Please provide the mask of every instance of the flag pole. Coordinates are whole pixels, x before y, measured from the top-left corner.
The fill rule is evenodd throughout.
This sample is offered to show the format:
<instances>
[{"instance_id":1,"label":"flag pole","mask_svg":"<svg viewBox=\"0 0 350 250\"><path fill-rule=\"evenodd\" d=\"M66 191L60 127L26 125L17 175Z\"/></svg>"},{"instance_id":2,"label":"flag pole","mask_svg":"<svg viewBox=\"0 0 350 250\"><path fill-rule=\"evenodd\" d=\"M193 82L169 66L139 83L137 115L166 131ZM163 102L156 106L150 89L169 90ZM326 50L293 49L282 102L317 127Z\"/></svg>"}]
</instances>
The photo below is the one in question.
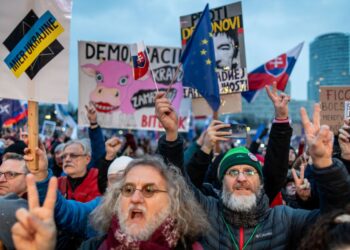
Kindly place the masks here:
<instances>
[{"instance_id":1,"label":"flag pole","mask_svg":"<svg viewBox=\"0 0 350 250\"><path fill-rule=\"evenodd\" d=\"M215 144L214 149L214 155L216 156L220 154L221 152L220 145L219 147L219 143L218 140ZM213 120L217 120L219 119L219 115L218 111L213 111Z\"/></svg>"},{"instance_id":2,"label":"flag pole","mask_svg":"<svg viewBox=\"0 0 350 250\"><path fill-rule=\"evenodd\" d=\"M170 84L167 89L166 94L167 96L169 92L170 91L175 80L176 79L179 72L180 68L182 64L180 61L177 67L176 71L172 79Z\"/></svg>"},{"instance_id":3,"label":"flag pole","mask_svg":"<svg viewBox=\"0 0 350 250\"><path fill-rule=\"evenodd\" d=\"M159 91L156 80L155 79L152 68L151 63L151 61L148 53L147 46L145 46L145 50L147 55L147 57L149 61L149 65L152 77L156 87L157 93L159 92Z\"/></svg>"}]
</instances>

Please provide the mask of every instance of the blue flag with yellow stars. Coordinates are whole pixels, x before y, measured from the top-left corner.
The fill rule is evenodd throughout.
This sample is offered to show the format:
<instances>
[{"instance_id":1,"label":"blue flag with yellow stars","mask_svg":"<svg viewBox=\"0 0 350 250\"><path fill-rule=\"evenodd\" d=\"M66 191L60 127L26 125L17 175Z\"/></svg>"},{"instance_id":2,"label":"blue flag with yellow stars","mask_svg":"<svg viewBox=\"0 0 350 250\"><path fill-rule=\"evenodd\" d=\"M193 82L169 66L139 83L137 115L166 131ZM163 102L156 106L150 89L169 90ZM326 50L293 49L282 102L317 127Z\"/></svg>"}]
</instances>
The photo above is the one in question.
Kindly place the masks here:
<instances>
[{"instance_id":1,"label":"blue flag with yellow stars","mask_svg":"<svg viewBox=\"0 0 350 250\"><path fill-rule=\"evenodd\" d=\"M182 80L183 86L194 88L203 96L214 111L218 110L220 106L220 96L217 75L215 71L215 62L214 45L211 31L212 31L209 12L209 6L207 4L194 31L183 52L180 61L183 66L184 75Z\"/></svg>"}]
</instances>

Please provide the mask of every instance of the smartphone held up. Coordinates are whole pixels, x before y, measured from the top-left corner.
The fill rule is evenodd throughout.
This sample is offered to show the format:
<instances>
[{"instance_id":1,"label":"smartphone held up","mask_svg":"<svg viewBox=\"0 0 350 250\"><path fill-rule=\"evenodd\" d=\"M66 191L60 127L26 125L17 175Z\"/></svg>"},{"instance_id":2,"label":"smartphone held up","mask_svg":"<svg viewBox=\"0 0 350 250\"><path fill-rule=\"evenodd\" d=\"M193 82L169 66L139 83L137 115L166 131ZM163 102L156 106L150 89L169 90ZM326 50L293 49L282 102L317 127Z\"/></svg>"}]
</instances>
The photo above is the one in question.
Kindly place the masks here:
<instances>
[{"instance_id":1,"label":"smartphone held up","mask_svg":"<svg viewBox=\"0 0 350 250\"><path fill-rule=\"evenodd\" d=\"M224 132L230 132L231 134L232 135L227 135L224 137L228 138L241 139L246 139L247 137L247 128L246 124L238 124L230 123L230 127L226 127L219 130L219 131Z\"/></svg>"}]
</instances>

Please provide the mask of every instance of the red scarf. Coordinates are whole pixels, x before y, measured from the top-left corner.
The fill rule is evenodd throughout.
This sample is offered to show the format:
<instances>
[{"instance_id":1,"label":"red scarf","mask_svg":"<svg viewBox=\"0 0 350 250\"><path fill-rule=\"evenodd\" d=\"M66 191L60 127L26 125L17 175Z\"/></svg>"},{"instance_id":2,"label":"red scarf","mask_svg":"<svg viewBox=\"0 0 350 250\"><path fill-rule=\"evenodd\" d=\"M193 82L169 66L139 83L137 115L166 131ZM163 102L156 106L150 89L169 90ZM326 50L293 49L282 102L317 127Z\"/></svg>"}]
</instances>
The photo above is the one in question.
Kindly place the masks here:
<instances>
[{"instance_id":1,"label":"red scarf","mask_svg":"<svg viewBox=\"0 0 350 250\"><path fill-rule=\"evenodd\" d=\"M180 237L178 232L175 227L176 221L169 217L163 222L160 226L151 236L148 241L130 241L125 233L121 232L118 220L115 216L112 219L111 225L109 229L107 234L107 238L103 241L98 250L125 250L129 249L138 250L169 250L174 248L177 244Z\"/></svg>"}]
</instances>

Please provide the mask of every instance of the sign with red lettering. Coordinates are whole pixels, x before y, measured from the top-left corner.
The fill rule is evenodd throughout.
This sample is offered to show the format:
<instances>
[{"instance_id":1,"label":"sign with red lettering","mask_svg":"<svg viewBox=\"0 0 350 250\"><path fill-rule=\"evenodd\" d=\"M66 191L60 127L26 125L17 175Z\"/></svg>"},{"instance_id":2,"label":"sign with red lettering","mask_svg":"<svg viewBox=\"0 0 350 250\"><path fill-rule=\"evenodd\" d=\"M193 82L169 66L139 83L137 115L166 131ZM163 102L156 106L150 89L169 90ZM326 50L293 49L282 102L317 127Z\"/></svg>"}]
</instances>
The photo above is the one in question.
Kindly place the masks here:
<instances>
[{"instance_id":1,"label":"sign with red lettering","mask_svg":"<svg viewBox=\"0 0 350 250\"><path fill-rule=\"evenodd\" d=\"M320 86L320 94L321 116L321 124L329 125L336 136L340 127L342 126L344 117L344 102L350 100L350 87L344 86Z\"/></svg>"},{"instance_id":2,"label":"sign with red lettering","mask_svg":"<svg viewBox=\"0 0 350 250\"><path fill-rule=\"evenodd\" d=\"M95 108L97 112L97 120L101 127L106 128L134 129L145 130L163 130L156 119L154 106L155 102L154 98L158 90L166 92L170 84L179 62L180 52L180 48L168 47L160 47L148 46L149 52L149 59L152 66L153 77L148 73L141 79L135 80L133 77L132 68L130 64L130 49L128 44L121 44L97 42L90 42L80 41L79 44L79 115L78 120L80 125L88 125L89 123L85 113L85 105L92 104ZM179 131L186 132L189 130L189 121L191 109L191 104L190 99L184 99L180 74L173 84L167 96L178 114L179 118ZM158 83L156 87L154 80Z\"/></svg>"}]
</instances>

